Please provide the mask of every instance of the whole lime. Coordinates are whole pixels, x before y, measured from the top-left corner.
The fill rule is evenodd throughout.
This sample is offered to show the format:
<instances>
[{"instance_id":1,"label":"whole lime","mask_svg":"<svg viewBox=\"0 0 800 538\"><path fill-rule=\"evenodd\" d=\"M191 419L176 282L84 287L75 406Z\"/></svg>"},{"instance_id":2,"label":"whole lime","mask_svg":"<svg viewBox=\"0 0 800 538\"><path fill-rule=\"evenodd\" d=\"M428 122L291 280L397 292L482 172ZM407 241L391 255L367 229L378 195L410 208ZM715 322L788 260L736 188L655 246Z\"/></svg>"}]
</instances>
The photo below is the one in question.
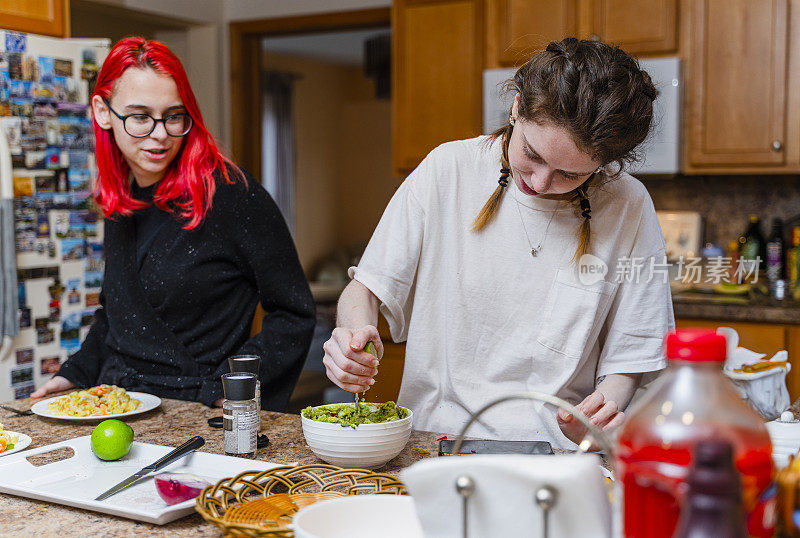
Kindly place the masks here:
<instances>
[{"instance_id":1,"label":"whole lime","mask_svg":"<svg viewBox=\"0 0 800 538\"><path fill-rule=\"evenodd\" d=\"M122 421L114 419L104 421L97 425L92 433L90 442L92 451L97 457L103 460L108 461L118 460L128 454L132 445L133 439L133 431L131 427Z\"/></svg>"}]
</instances>

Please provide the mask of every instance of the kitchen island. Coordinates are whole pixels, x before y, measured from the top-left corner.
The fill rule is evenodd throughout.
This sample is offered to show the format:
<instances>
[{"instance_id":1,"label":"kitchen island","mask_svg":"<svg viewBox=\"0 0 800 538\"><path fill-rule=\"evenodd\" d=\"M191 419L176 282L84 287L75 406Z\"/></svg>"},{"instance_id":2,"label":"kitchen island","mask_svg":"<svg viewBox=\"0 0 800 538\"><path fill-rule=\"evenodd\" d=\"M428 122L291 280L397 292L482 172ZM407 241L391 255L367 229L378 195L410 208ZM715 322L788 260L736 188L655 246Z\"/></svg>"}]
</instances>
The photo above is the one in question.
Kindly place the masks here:
<instances>
[{"instance_id":1,"label":"kitchen island","mask_svg":"<svg viewBox=\"0 0 800 538\"><path fill-rule=\"evenodd\" d=\"M221 531L201 518L199 514L194 514L162 526L11 495L0 494L0 536L8 537L49 536L136 536L140 535L169 537L222 536ZM134 441L171 446L177 446L196 434L202 436L207 442L199 451L224 455L222 430L211 428L206 420L221 415L221 409L213 409L199 403L164 399L160 407L144 414L124 418L134 431ZM262 432L269 437L270 445L257 451L256 459L283 464L294 462L304 464L321 462L306 446L299 415L262 411ZM0 408L0 421L7 430L28 434L32 439L30 449L90 434L99 421L81 422L43 418L36 415L19 416ZM394 475L422 458L434 456L438 450L437 438L442 434L413 431L409 442L401 454L392 460L379 471ZM27 399L5 403L20 410L28 410L35 401Z\"/></svg>"}]
</instances>

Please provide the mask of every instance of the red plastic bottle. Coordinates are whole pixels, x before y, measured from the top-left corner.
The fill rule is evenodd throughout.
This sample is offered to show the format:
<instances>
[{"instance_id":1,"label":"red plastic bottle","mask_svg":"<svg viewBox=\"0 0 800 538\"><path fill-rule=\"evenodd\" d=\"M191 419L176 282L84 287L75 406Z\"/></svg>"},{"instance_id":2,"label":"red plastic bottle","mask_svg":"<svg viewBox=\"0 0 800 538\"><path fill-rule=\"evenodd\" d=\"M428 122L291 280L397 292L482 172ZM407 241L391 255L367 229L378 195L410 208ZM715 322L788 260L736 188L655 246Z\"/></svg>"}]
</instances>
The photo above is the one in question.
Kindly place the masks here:
<instances>
[{"instance_id":1,"label":"red plastic bottle","mask_svg":"<svg viewBox=\"0 0 800 538\"><path fill-rule=\"evenodd\" d=\"M733 444L735 465L741 476L744 508L749 534L756 537L772 537L774 510L766 506L762 495L771 483L773 471L771 442L762 418L743 401L732 384L721 372L726 355L725 337L708 330L682 329L666 335L666 354L670 362L665 372L655 381L632 411L620 434L617 455L618 472L623 486L623 509L625 536L631 538L671 538L675 531L680 512L680 506L687 489L686 480L691 467L695 444L703 439L721 439Z\"/></svg>"}]
</instances>

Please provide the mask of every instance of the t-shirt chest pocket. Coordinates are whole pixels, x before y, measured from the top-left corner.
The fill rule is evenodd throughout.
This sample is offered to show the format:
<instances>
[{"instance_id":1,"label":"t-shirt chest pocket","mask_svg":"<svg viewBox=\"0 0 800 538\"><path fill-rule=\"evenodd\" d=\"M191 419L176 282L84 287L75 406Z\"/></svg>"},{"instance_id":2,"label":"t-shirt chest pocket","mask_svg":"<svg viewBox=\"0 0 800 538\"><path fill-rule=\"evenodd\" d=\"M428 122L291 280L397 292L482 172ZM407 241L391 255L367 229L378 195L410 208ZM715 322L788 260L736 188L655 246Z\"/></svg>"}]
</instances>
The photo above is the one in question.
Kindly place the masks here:
<instances>
[{"instance_id":1,"label":"t-shirt chest pocket","mask_svg":"<svg viewBox=\"0 0 800 538\"><path fill-rule=\"evenodd\" d=\"M540 345L571 358L580 358L591 338L597 333L605 318L618 284L602 280L588 285L580 282L577 278L573 268L562 268L558 272L552 286L547 295L542 313L542 320L537 340Z\"/></svg>"}]
</instances>

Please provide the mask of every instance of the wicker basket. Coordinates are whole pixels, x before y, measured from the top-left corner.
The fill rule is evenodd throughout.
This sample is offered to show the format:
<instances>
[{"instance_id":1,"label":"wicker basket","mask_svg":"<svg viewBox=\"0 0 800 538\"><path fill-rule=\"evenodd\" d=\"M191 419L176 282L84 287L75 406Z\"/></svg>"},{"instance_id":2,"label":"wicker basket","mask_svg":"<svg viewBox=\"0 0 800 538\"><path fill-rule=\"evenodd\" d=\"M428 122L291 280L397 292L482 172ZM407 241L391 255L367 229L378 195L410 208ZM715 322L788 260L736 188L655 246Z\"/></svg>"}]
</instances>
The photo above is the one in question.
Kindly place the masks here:
<instances>
[{"instance_id":1,"label":"wicker basket","mask_svg":"<svg viewBox=\"0 0 800 538\"><path fill-rule=\"evenodd\" d=\"M225 535L234 537L251 536L281 538L293 538L293 532L289 526L293 516L300 508L321 500L347 495L366 494L386 494L407 495L406 487L395 477L362 469L345 469L321 463L301 466L284 466L265 471L246 471L234 477L221 480L216 484L205 488L197 498L196 509L204 519L219 527Z\"/></svg>"}]
</instances>

